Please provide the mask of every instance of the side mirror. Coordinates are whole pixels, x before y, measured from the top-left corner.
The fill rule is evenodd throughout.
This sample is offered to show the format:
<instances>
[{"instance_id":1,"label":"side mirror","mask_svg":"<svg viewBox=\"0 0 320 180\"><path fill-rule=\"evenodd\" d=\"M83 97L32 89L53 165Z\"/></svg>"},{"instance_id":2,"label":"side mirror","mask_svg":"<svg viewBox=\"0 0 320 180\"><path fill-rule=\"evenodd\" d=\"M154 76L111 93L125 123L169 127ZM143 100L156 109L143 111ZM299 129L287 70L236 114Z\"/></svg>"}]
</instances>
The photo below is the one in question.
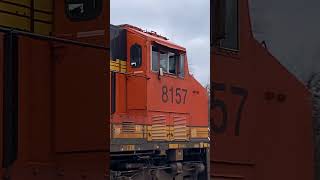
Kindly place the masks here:
<instances>
[{"instance_id":1,"label":"side mirror","mask_svg":"<svg viewBox=\"0 0 320 180\"><path fill-rule=\"evenodd\" d=\"M159 75L162 76L163 76L163 69L161 67L159 70Z\"/></svg>"},{"instance_id":2,"label":"side mirror","mask_svg":"<svg viewBox=\"0 0 320 180\"><path fill-rule=\"evenodd\" d=\"M226 23L226 0L214 0L212 4L211 2L211 25L211 46L217 45L216 44L216 43L223 39L225 39L226 33L226 27L225 29Z\"/></svg>"},{"instance_id":3,"label":"side mirror","mask_svg":"<svg viewBox=\"0 0 320 180\"><path fill-rule=\"evenodd\" d=\"M160 76L163 76L163 69L161 68L159 68L158 78L160 81Z\"/></svg>"}]
</instances>

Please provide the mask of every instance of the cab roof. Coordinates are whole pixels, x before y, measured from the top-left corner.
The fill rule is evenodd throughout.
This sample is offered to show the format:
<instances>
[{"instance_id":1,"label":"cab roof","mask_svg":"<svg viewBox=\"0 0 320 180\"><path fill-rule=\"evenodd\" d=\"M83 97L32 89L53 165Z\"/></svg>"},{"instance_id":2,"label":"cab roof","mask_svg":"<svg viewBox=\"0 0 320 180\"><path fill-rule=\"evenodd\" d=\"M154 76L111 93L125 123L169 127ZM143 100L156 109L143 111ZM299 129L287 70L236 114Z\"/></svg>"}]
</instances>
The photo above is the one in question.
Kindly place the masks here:
<instances>
[{"instance_id":1,"label":"cab roof","mask_svg":"<svg viewBox=\"0 0 320 180\"><path fill-rule=\"evenodd\" d=\"M139 34L153 42L157 44L181 51L186 52L186 50L185 48L170 41L165 37L160 35L153 31L150 32L142 30L142 29L128 24L119 25L119 26L129 31L133 32L137 34Z\"/></svg>"}]
</instances>

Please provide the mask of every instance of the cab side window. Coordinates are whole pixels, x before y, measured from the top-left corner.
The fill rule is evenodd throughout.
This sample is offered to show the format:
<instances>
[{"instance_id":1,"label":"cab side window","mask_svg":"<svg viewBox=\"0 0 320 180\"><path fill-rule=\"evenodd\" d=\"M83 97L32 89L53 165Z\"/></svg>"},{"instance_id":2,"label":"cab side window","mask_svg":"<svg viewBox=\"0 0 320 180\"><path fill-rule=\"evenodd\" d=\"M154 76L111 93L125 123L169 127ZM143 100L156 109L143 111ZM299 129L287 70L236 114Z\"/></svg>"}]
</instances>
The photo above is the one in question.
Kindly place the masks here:
<instances>
[{"instance_id":1,"label":"cab side window","mask_svg":"<svg viewBox=\"0 0 320 180\"><path fill-rule=\"evenodd\" d=\"M69 19L73 21L82 21L89 20L93 19L97 17L101 14L103 4L103 0L66 0L66 14Z\"/></svg>"},{"instance_id":2,"label":"cab side window","mask_svg":"<svg viewBox=\"0 0 320 180\"><path fill-rule=\"evenodd\" d=\"M177 55L176 55L173 53L169 53L169 70L168 72L172 74L176 74L177 72L177 61L178 63Z\"/></svg>"},{"instance_id":3,"label":"cab side window","mask_svg":"<svg viewBox=\"0 0 320 180\"><path fill-rule=\"evenodd\" d=\"M163 72L168 72L168 54L166 52L160 51L160 68L164 69L163 70Z\"/></svg>"},{"instance_id":4,"label":"cab side window","mask_svg":"<svg viewBox=\"0 0 320 180\"><path fill-rule=\"evenodd\" d=\"M131 67L135 68L139 68L141 66L142 62L142 48L139 44L135 44L131 46L130 51L130 63Z\"/></svg>"},{"instance_id":5,"label":"cab side window","mask_svg":"<svg viewBox=\"0 0 320 180\"><path fill-rule=\"evenodd\" d=\"M185 56L183 53L181 56L180 54L179 65L179 71L178 76L180 77L184 77L184 62Z\"/></svg>"},{"instance_id":6,"label":"cab side window","mask_svg":"<svg viewBox=\"0 0 320 180\"><path fill-rule=\"evenodd\" d=\"M178 77L184 77L184 55L177 52L176 51L175 54L173 49L171 53L170 50L165 50L156 46L152 46L151 65L151 70L155 72L158 72L161 67L163 71L163 72L168 74L180 76Z\"/></svg>"},{"instance_id":7,"label":"cab side window","mask_svg":"<svg viewBox=\"0 0 320 180\"><path fill-rule=\"evenodd\" d=\"M220 43L219 47L227 49L235 50L239 50L239 17L238 4L238 0L224 0L225 6L225 39L221 40Z\"/></svg>"},{"instance_id":8,"label":"cab side window","mask_svg":"<svg viewBox=\"0 0 320 180\"><path fill-rule=\"evenodd\" d=\"M158 55L159 51L158 48L154 46L152 46L152 71L158 71L159 69L159 53Z\"/></svg>"}]
</instances>

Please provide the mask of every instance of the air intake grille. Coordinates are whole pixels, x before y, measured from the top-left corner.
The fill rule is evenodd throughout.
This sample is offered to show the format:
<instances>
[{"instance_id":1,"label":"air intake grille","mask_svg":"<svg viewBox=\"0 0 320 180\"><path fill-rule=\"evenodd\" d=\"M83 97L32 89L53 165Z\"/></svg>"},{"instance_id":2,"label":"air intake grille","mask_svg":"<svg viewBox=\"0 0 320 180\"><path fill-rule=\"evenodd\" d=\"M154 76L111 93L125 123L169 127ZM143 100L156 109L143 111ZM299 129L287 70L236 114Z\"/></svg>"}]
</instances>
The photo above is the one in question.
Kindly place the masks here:
<instances>
[{"instance_id":1,"label":"air intake grille","mask_svg":"<svg viewBox=\"0 0 320 180\"><path fill-rule=\"evenodd\" d=\"M165 141L167 139L166 124L166 119L165 115L155 115L153 116L152 117L152 125L151 134L152 140L161 140Z\"/></svg>"},{"instance_id":2,"label":"air intake grille","mask_svg":"<svg viewBox=\"0 0 320 180\"><path fill-rule=\"evenodd\" d=\"M134 122L122 122L122 126L121 130L122 128L122 133L134 133L135 131L135 126Z\"/></svg>"},{"instance_id":3,"label":"air intake grille","mask_svg":"<svg viewBox=\"0 0 320 180\"><path fill-rule=\"evenodd\" d=\"M173 127L173 137L175 141L184 141L188 140L187 133L187 118L185 117L178 116L174 116L173 119L174 126Z\"/></svg>"}]
</instances>

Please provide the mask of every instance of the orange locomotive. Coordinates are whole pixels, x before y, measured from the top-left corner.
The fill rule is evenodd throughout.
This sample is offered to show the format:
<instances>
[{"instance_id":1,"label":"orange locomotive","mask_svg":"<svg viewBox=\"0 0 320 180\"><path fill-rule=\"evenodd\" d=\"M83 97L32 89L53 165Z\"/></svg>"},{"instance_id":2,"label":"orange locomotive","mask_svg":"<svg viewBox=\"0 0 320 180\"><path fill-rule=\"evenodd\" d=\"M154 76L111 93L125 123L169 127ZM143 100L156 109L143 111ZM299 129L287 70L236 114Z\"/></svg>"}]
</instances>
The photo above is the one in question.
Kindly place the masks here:
<instances>
[{"instance_id":1,"label":"orange locomotive","mask_svg":"<svg viewBox=\"0 0 320 180\"><path fill-rule=\"evenodd\" d=\"M199 84L189 72L186 53L186 49L169 41L165 38L153 32L147 32L131 25L111 26L110 30L111 44L110 42L111 58L110 64L111 72L111 105L111 144L110 148L111 154L111 175L115 179L134 176L138 179L156 177L160 179L168 179L188 177L203 179L207 178L207 150L209 145L208 134L208 97L206 89Z\"/></svg>"},{"instance_id":2,"label":"orange locomotive","mask_svg":"<svg viewBox=\"0 0 320 180\"><path fill-rule=\"evenodd\" d=\"M111 152L112 174L114 178L131 177L146 179L154 177L161 179L177 179L193 175L193 179L205 179L208 143L208 98L205 90L188 72L185 49L171 43L154 33L147 33L128 25L120 27L111 26L111 43L109 36L109 1L99 0L55 0L30 0L0 1L0 25L7 28L0 28L0 128L4 131L0 137L0 158L2 165L0 176L7 179L108 179L109 156L106 152ZM109 74L109 41L111 49L111 91L111 144L105 141L109 134L109 125L106 120L109 115L107 82Z\"/></svg>"}]
</instances>

